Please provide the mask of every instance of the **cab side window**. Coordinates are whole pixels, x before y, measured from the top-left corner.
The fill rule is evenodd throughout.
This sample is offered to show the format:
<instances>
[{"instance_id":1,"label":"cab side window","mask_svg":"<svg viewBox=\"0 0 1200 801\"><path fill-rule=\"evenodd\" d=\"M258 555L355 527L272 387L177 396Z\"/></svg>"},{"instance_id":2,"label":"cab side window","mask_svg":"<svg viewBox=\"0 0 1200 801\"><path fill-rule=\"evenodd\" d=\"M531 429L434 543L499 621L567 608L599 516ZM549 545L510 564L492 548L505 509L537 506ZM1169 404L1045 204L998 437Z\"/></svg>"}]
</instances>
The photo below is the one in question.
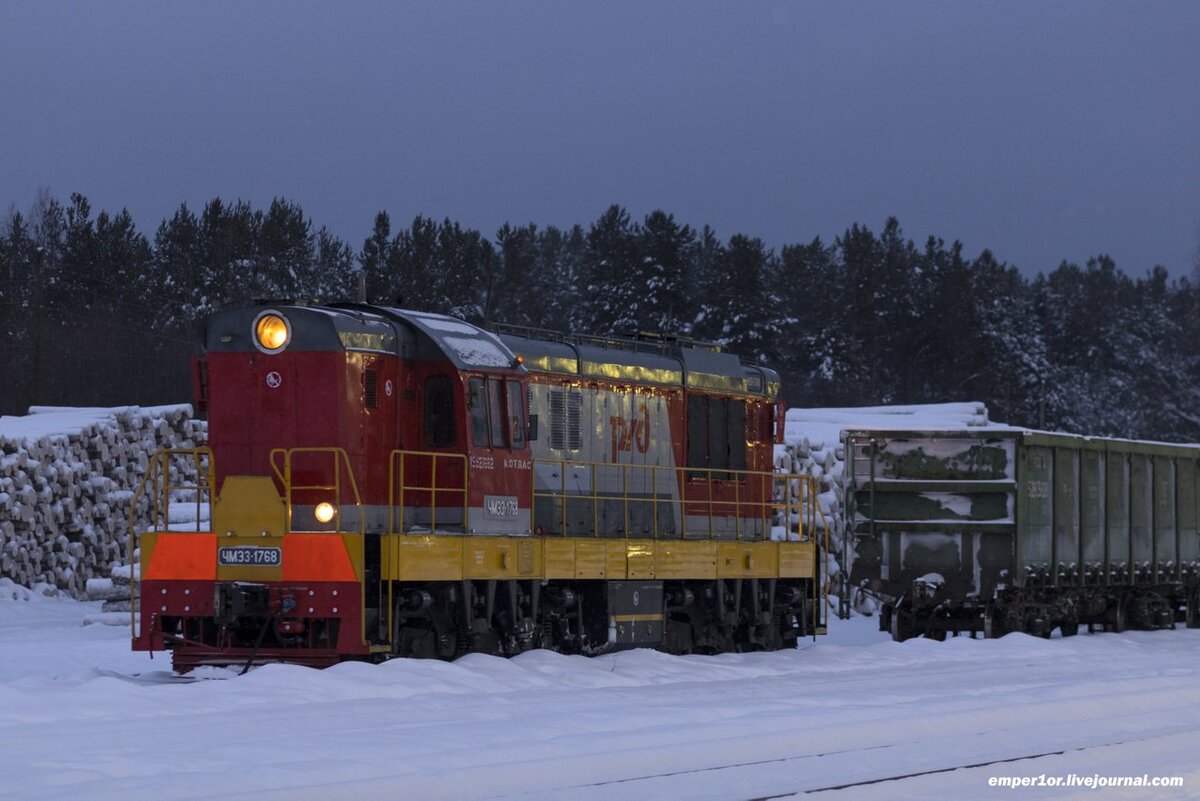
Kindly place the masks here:
<instances>
[{"instance_id":1,"label":"cab side window","mask_svg":"<svg viewBox=\"0 0 1200 801\"><path fill-rule=\"evenodd\" d=\"M526 446L526 425L525 396L519 381L494 378L473 377L469 380L468 391L473 445L479 447L518 449Z\"/></svg>"},{"instance_id":2,"label":"cab side window","mask_svg":"<svg viewBox=\"0 0 1200 801\"><path fill-rule=\"evenodd\" d=\"M524 404L525 396L521 389L520 382L511 380L506 383L507 389L506 406L508 414L509 430L512 448L517 449L525 447L526 419Z\"/></svg>"},{"instance_id":3,"label":"cab side window","mask_svg":"<svg viewBox=\"0 0 1200 801\"><path fill-rule=\"evenodd\" d=\"M468 385L472 435L472 441L475 446L487 447L489 443L488 424L488 410L484 378L471 378Z\"/></svg>"},{"instance_id":4,"label":"cab side window","mask_svg":"<svg viewBox=\"0 0 1200 801\"><path fill-rule=\"evenodd\" d=\"M486 381L488 392L488 415L490 434L490 445L494 448L503 448L507 446L505 431L502 396L503 384L499 381L490 379Z\"/></svg>"}]
</instances>

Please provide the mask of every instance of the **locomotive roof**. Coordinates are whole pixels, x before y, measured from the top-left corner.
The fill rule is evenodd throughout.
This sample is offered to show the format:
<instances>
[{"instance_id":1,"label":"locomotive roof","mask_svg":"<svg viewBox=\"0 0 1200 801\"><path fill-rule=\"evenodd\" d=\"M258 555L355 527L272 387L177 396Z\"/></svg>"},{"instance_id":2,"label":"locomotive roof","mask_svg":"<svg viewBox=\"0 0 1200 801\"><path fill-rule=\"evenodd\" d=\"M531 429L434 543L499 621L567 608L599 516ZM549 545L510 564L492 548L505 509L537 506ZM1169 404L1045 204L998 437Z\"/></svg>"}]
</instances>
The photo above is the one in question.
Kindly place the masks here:
<instances>
[{"instance_id":1,"label":"locomotive roof","mask_svg":"<svg viewBox=\"0 0 1200 801\"><path fill-rule=\"evenodd\" d=\"M716 346L682 340L609 338L529 332L502 331L500 338L512 351L523 358L525 368L531 371L568 376L696 388L776 397L779 387L779 375L773 370L756 365L745 364L735 355Z\"/></svg>"},{"instance_id":2,"label":"locomotive roof","mask_svg":"<svg viewBox=\"0 0 1200 801\"><path fill-rule=\"evenodd\" d=\"M443 315L359 304L342 304L331 306L305 306L292 303L277 303L224 311L213 314L203 326L202 337L208 351L239 351L253 348L253 325L258 316L272 309L286 317L290 325L292 346L306 350L345 350L390 353L406 358L447 358L459 369L511 369L516 363L515 356L496 335L460 320Z\"/></svg>"},{"instance_id":3,"label":"locomotive roof","mask_svg":"<svg viewBox=\"0 0 1200 801\"><path fill-rule=\"evenodd\" d=\"M416 329L459 369L491 368L496 369L513 368L517 364L515 355L496 335L465 321L444 315L387 307L379 307L379 311Z\"/></svg>"},{"instance_id":4,"label":"locomotive roof","mask_svg":"<svg viewBox=\"0 0 1200 801\"><path fill-rule=\"evenodd\" d=\"M307 350L343 350L390 353L406 358L447 358L458 369L514 369L519 353L528 371L645 384L674 386L777 397L780 376L769 368L745 363L719 346L686 340L610 338L521 331L496 334L459 319L439 314L366 304L302 305L288 301L217 312L203 324L201 336L207 351L242 351L254 348L253 329L256 318L267 311L277 311L289 320L292 346Z\"/></svg>"}]
</instances>

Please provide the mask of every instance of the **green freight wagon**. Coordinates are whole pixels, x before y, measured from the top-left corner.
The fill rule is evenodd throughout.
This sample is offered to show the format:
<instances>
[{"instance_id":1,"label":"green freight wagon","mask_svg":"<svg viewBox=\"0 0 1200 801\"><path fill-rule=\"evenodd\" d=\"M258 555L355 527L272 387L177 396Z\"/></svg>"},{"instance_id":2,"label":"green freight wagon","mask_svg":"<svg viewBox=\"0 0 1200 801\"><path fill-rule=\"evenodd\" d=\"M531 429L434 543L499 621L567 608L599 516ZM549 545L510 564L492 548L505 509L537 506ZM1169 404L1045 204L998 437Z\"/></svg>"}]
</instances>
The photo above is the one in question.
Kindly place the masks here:
<instances>
[{"instance_id":1,"label":"green freight wagon","mask_svg":"<svg viewBox=\"0 0 1200 801\"><path fill-rule=\"evenodd\" d=\"M1173 628L1177 622L1200 627L1199 446L1097 438L1005 428L946 431L853 430L845 432L846 546L850 588L881 599L880 627L898 640L920 635L941 639L948 633L983 632L991 638L1015 631L1048 637L1056 627L1067 637L1083 625L1111 630Z\"/></svg>"}]
</instances>

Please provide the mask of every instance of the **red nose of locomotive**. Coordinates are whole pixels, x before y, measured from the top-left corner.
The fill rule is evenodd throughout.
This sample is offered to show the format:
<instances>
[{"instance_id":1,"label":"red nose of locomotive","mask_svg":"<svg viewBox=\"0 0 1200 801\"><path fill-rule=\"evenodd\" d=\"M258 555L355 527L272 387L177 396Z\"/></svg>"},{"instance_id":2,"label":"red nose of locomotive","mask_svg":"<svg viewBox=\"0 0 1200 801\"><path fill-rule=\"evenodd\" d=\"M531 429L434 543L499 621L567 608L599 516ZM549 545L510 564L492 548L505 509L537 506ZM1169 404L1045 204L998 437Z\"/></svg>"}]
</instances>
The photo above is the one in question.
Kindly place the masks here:
<instances>
[{"instance_id":1,"label":"red nose of locomotive","mask_svg":"<svg viewBox=\"0 0 1200 801\"><path fill-rule=\"evenodd\" d=\"M317 664L373 653L388 636L385 614L383 534L400 530L471 530L482 520L503 533L529 534L528 471L505 470L492 449L502 447L509 462L529 465L524 406L525 378L513 355L494 336L451 318L358 306L320 307L276 305L218 313L208 320L196 364L197 403L209 416L209 449L191 454L199 478L197 490L212 507L211 531L154 531L141 536L143 602L135 648L172 648L176 667L277 658ZM497 468L467 494L468 460ZM165 463L158 500L166 511L172 492L173 467Z\"/></svg>"}]
</instances>

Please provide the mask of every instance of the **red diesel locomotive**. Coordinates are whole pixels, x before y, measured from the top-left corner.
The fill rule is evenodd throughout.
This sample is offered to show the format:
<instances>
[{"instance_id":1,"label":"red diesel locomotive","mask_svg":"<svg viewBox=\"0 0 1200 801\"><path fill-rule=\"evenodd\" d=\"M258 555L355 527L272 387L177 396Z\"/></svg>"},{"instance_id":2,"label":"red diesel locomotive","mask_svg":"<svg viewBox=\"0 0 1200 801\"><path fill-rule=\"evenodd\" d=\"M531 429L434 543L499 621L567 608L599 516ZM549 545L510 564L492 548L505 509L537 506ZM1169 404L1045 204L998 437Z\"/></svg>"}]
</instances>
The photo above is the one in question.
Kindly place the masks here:
<instances>
[{"instance_id":1,"label":"red diesel locomotive","mask_svg":"<svg viewBox=\"0 0 1200 801\"><path fill-rule=\"evenodd\" d=\"M806 477L773 473L773 447L783 427L777 374L708 344L665 338L597 338L505 329L495 333L443 315L361 304L314 306L289 303L218 312L203 325L194 373L197 406L208 415L208 447L159 453L139 495L150 500L154 525L136 534L140 557L140 601L134 612L134 649L172 651L175 668L288 661L321 666L341 660L405 656L451 658L472 651L509 655L538 646L583 654L624 647L654 647L678 653L780 648L824 629L814 487ZM172 500L212 510L205 530L180 531L170 523Z\"/></svg>"}]
</instances>

